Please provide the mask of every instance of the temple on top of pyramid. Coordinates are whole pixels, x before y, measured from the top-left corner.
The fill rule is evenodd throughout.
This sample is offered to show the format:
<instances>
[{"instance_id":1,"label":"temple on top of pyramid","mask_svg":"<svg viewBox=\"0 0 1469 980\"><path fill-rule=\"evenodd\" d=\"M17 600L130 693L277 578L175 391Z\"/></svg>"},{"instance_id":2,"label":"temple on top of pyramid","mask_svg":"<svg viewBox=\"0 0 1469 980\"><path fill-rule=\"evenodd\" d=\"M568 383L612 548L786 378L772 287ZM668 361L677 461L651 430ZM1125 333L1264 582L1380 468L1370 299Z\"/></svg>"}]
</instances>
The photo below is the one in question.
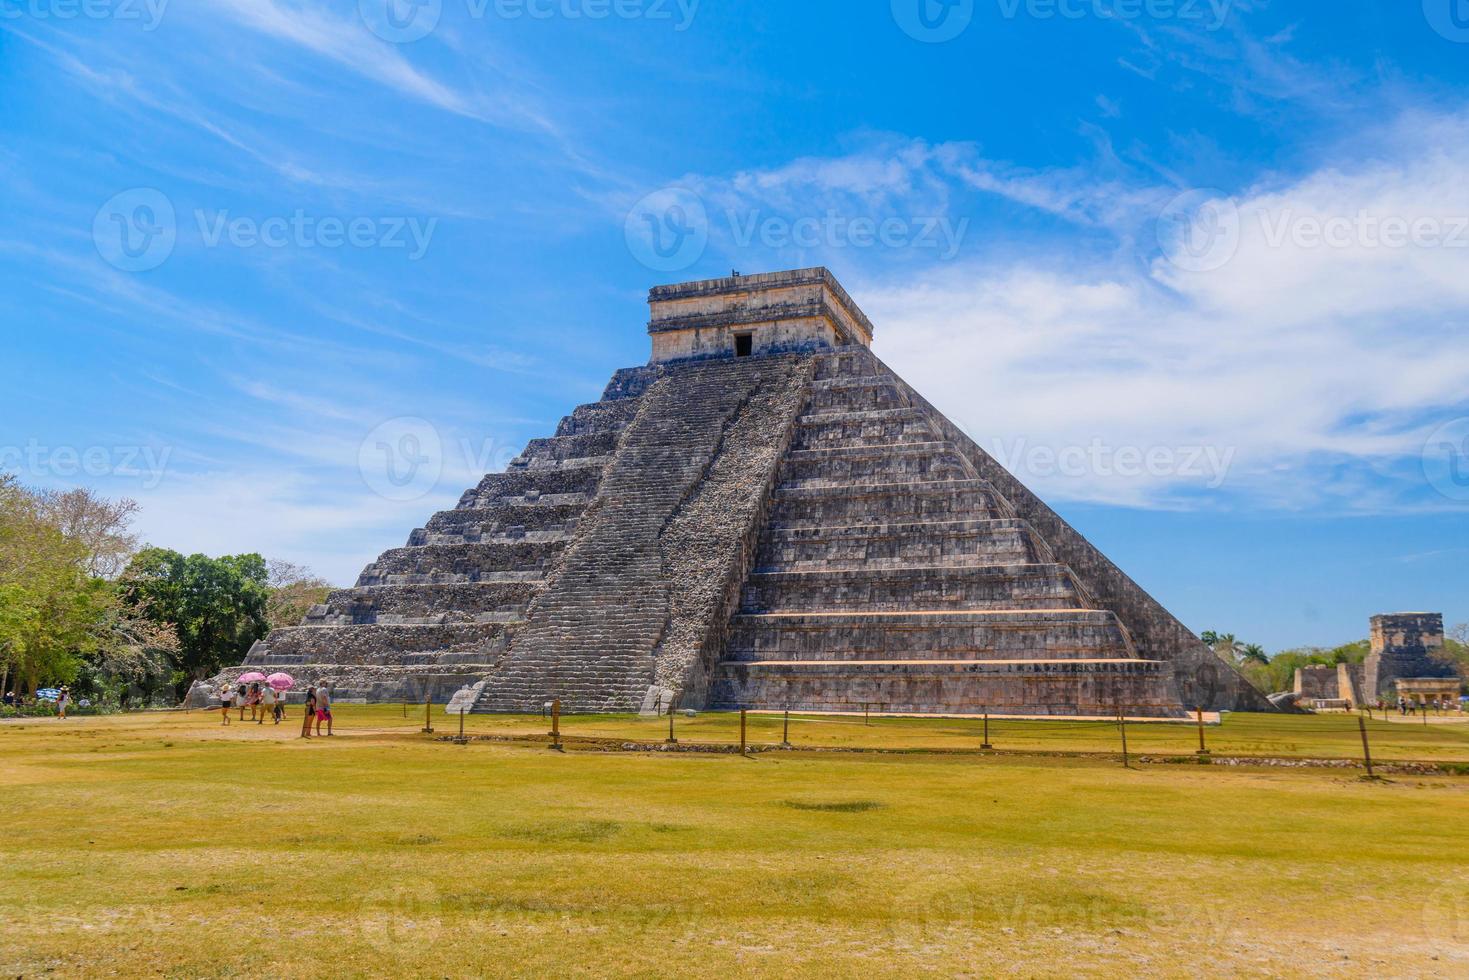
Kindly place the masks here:
<instances>
[{"instance_id":1,"label":"temple on top of pyramid","mask_svg":"<svg viewBox=\"0 0 1469 980\"><path fill-rule=\"evenodd\" d=\"M873 326L828 270L814 268L655 287L650 294L651 362L615 372L600 401L573 409L550 438L533 440L504 473L491 474L364 570L355 587L335 592L297 627L274 631L214 685L250 670L288 669L300 684L331 680L339 701L452 700L477 712L534 712L555 698L569 711L667 711L675 707L968 715L1180 717L1192 709L1271 710L1272 705L1167 611L870 352Z\"/></svg>"}]
</instances>

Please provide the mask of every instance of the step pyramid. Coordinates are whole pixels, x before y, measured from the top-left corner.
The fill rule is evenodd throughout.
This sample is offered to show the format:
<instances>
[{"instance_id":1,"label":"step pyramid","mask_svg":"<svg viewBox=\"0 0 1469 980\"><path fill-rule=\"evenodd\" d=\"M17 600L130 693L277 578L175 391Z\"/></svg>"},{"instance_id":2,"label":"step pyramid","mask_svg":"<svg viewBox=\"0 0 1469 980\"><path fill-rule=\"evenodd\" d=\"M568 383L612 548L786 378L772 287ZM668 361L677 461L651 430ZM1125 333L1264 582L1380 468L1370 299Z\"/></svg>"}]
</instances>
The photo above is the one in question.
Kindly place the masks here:
<instances>
[{"instance_id":1,"label":"step pyramid","mask_svg":"<svg viewBox=\"0 0 1469 980\"><path fill-rule=\"evenodd\" d=\"M502 474L493 474L364 570L355 587L334 593L297 627L274 631L214 685L246 670L289 669L301 683L331 679L339 700L458 700L476 711L537 711L554 698L568 711L661 711L671 706L911 713L1177 717L1192 709L1270 710L1270 703L1085 539L871 353L872 326L827 269L816 268L656 287L650 294L653 360L615 374L600 401L574 409L550 439L535 440Z\"/></svg>"}]
</instances>

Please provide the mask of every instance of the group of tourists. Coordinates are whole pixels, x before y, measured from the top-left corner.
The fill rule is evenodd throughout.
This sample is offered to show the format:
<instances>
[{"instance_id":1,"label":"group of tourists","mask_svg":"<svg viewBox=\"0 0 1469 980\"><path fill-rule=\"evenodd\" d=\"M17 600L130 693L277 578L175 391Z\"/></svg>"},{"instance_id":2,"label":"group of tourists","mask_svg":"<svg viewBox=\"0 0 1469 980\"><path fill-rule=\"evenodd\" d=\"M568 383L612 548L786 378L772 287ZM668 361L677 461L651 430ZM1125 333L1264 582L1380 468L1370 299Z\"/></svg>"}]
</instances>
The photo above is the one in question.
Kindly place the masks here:
<instances>
[{"instance_id":1,"label":"group of tourists","mask_svg":"<svg viewBox=\"0 0 1469 980\"><path fill-rule=\"evenodd\" d=\"M53 692L46 690L38 692L38 696L29 700L22 695L12 691L6 691L0 701L4 707L18 709L49 701L53 703L56 716L63 721L66 717L68 709L77 703L68 686L63 686ZM80 706L87 707L89 702L83 699ZM54 693L54 698L48 695Z\"/></svg>"},{"instance_id":2,"label":"group of tourists","mask_svg":"<svg viewBox=\"0 0 1469 980\"><path fill-rule=\"evenodd\" d=\"M238 710L240 722L246 721L245 712L249 710L251 722L262 725L268 715L278 726L286 716L286 692L277 690L269 684L255 683L250 684L224 685L220 691L222 726L231 725L231 710ZM312 738L312 726L314 721L316 737L322 735L322 724L326 726L326 736L332 736L331 690L329 682L318 686L310 686L306 692L305 707L301 737Z\"/></svg>"},{"instance_id":3,"label":"group of tourists","mask_svg":"<svg viewBox=\"0 0 1469 980\"><path fill-rule=\"evenodd\" d=\"M1442 713L1446 711L1458 711L1462 713L1464 709L1463 701L1456 701L1446 698L1435 697L1429 700L1421 701L1400 696L1397 700L1397 708L1400 715L1416 715L1420 709L1426 714L1430 709L1436 713Z\"/></svg>"}]
</instances>

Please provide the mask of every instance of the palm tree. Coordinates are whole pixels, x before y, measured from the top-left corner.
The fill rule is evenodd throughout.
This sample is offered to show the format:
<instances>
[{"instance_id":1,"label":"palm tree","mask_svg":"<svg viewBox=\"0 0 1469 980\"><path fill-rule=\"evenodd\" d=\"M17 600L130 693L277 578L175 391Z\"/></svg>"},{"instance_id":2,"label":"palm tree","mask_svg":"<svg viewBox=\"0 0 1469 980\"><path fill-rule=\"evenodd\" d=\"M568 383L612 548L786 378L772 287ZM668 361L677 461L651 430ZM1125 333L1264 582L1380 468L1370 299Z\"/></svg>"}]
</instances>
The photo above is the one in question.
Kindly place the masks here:
<instances>
[{"instance_id":1,"label":"palm tree","mask_svg":"<svg viewBox=\"0 0 1469 980\"><path fill-rule=\"evenodd\" d=\"M1255 661L1267 665L1271 662L1262 645L1252 643L1242 647L1239 651L1244 661Z\"/></svg>"}]
</instances>

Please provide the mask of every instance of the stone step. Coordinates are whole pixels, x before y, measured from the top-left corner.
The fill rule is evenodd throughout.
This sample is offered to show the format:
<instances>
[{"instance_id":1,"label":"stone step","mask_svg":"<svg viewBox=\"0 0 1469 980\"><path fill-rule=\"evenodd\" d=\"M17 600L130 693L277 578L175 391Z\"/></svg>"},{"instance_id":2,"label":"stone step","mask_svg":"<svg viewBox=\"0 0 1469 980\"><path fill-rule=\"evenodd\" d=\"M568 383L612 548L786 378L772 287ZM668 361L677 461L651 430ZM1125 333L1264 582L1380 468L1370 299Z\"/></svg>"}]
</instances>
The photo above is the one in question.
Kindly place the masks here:
<instances>
[{"instance_id":1,"label":"stone step","mask_svg":"<svg viewBox=\"0 0 1469 980\"><path fill-rule=\"evenodd\" d=\"M573 494L590 496L595 494L600 481L605 462L573 461L579 464L553 469L522 470L487 475L476 488L461 499L461 506L485 507L500 503L536 503L541 497Z\"/></svg>"},{"instance_id":2,"label":"stone step","mask_svg":"<svg viewBox=\"0 0 1469 980\"><path fill-rule=\"evenodd\" d=\"M743 589L741 613L792 612L893 611L959 609L1031 609L1074 608L1083 605L1070 570L1056 563L965 567L912 567L899 570L867 569L751 573Z\"/></svg>"},{"instance_id":3,"label":"stone step","mask_svg":"<svg viewBox=\"0 0 1469 980\"><path fill-rule=\"evenodd\" d=\"M834 446L851 446L935 441L936 433L925 412L918 408L898 408L863 412L832 412L822 415L807 415L799 419L792 443L792 450L804 450Z\"/></svg>"},{"instance_id":4,"label":"stone step","mask_svg":"<svg viewBox=\"0 0 1469 980\"><path fill-rule=\"evenodd\" d=\"M764 537L756 560L756 571L791 571L912 565L978 564L1022 564L1052 561L1050 554L1027 522L1012 518L988 520L969 520L771 529Z\"/></svg>"},{"instance_id":5,"label":"stone step","mask_svg":"<svg viewBox=\"0 0 1469 980\"><path fill-rule=\"evenodd\" d=\"M1008 504L994 488L983 480L948 480L929 482L907 482L840 487L785 488L776 491L770 521L772 527L785 528L872 523L911 523L950 519L992 519L1015 516Z\"/></svg>"},{"instance_id":6,"label":"stone step","mask_svg":"<svg viewBox=\"0 0 1469 980\"><path fill-rule=\"evenodd\" d=\"M780 487L786 489L805 487L848 487L913 482L963 481L975 478L968 465L951 444L944 442L927 442L914 444L824 448L789 452L782 468Z\"/></svg>"},{"instance_id":7,"label":"stone step","mask_svg":"<svg viewBox=\"0 0 1469 980\"><path fill-rule=\"evenodd\" d=\"M390 550L365 569L357 581L359 586L386 585L392 576L412 575L417 576L444 574L468 576L467 581L477 581L486 572L543 572L558 558L567 545L568 537L563 535L551 540L465 543L461 544L430 544Z\"/></svg>"},{"instance_id":8,"label":"stone step","mask_svg":"<svg viewBox=\"0 0 1469 980\"><path fill-rule=\"evenodd\" d=\"M912 407L912 401L906 390L891 378L880 376L852 377L842 376L813 383L806 414L815 415Z\"/></svg>"},{"instance_id":9,"label":"stone step","mask_svg":"<svg viewBox=\"0 0 1469 980\"><path fill-rule=\"evenodd\" d=\"M1087 609L916 612L735 615L724 660L745 662L764 660L1014 660L1125 659L1137 656L1124 629L1111 611Z\"/></svg>"},{"instance_id":10,"label":"stone step","mask_svg":"<svg viewBox=\"0 0 1469 980\"><path fill-rule=\"evenodd\" d=\"M490 660L496 659L491 654L502 650L512 627L499 623L481 624L314 626L301 626L273 630L246 660L251 663L271 666L294 664L319 663L390 665L411 654L436 654L480 651Z\"/></svg>"},{"instance_id":11,"label":"stone step","mask_svg":"<svg viewBox=\"0 0 1469 980\"><path fill-rule=\"evenodd\" d=\"M342 625L400 621L404 619L439 617L442 622L469 621L491 622L522 618L529 602L540 590L541 582L517 582L513 583L470 583L370 586L337 591L330 594L325 604L314 608L302 625Z\"/></svg>"},{"instance_id":12,"label":"stone step","mask_svg":"<svg viewBox=\"0 0 1469 980\"><path fill-rule=\"evenodd\" d=\"M1130 716L1185 717L1185 712L1178 706L1171 665L1160 661L1125 659L1083 660L1079 659L1002 661L799 661L719 664L712 683L711 707L729 709L861 712L868 708L876 712L1111 717L1121 708Z\"/></svg>"}]
</instances>

